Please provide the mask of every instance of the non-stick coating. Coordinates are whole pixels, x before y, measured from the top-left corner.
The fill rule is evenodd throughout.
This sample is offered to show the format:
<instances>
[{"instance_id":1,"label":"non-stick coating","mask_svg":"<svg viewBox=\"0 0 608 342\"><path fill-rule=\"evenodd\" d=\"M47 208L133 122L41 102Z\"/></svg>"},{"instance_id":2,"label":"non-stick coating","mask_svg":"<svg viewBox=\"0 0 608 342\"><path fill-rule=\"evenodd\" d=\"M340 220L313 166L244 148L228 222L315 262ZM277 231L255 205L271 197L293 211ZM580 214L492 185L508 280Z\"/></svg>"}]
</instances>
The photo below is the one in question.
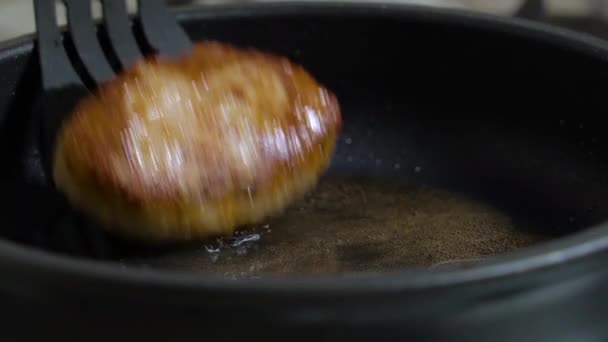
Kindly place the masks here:
<instances>
[{"instance_id":1,"label":"non-stick coating","mask_svg":"<svg viewBox=\"0 0 608 342\"><path fill-rule=\"evenodd\" d=\"M608 216L608 185L606 143L600 119L605 106L603 87L608 77L602 44L591 39L575 41L566 36L487 18L412 8L354 5L342 7L276 7L219 9L182 16L192 39L217 39L285 54L302 64L336 93L343 106L345 126L330 174L381 178L410 185L435 187L469 196L506 212L514 221L523 220L537 233L558 238L602 223ZM585 319L601 312L603 298L585 301L583 296L601 292L598 282L603 276L602 252L586 246L597 257L520 275L446 288L436 281L431 288L425 289L426 278L415 272L410 277L422 280L408 289L400 286L409 280L387 276L367 280L368 288L358 287L356 279L333 281L326 293L318 287L308 294L305 281L285 287L267 282L260 288L250 283L227 285L225 290L200 288L203 284L176 274L159 283L145 281L162 278L135 271L133 277L103 278L111 272L105 266L91 263L89 273L73 274L47 265L40 267L0 260L4 272L2 288L13 295L68 310L77 308L107 325L122 322L123 331L140 332L157 339L164 333L188 336L198 333L207 337L268 337L354 340L376 335L371 328L406 336L464 336L484 318L486 329L475 330L478 336L494 336L496 329L517 325L525 332L496 335L521 340L551 336L560 329L544 330L534 317L570 321L570 331L602 332ZM114 250L97 244L107 242L94 227L85 232L73 230L74 222L57 222L57 209L64 206L40 179L39 154L29 131L32 100L38 92L38 73L29 42L6 51L0 60L0 73L5 80L0 98L1 119L3 236L8 239L61 252L102 258L113 256L89 252ZM566 256L552 249L546 255L511 263L506 270L526 270L526 264L552 264ZM485 279L504 272L499 266L465 274ZM124 324L123 317L141 317L147 324ZM30 311L16 310L14 315L31 315ZM412 325L423 317L427 323ZM554 310L566 306L574 311ZM294 329L308 332L294 335Z\"/></svg>"}]
</instances>

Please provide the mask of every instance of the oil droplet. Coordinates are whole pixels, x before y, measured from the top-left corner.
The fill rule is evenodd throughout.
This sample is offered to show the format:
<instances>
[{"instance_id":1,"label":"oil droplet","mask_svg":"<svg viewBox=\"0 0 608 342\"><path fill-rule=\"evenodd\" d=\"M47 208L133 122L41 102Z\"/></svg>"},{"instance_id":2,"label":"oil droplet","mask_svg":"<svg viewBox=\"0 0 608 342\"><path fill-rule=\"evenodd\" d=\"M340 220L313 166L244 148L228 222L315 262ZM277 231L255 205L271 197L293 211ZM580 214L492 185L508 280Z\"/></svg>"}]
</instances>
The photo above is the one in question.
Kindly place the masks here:
<instances>
[{"instance_id":1,"label":"oil droplet","mask_svg":"<svg viewBox=\"0 0 608 342\"><path fill-rule=\"evenodd\" d=\"M401 165L399 163L395 163L397 164L394 164L394 168L396 169L400 169L401 167Z\"/></svg>"},{"instance_id":2,"label":"oil droplet","mask_svg":"<svg viewBox=\"0 0 608 342\"><path fill-rule=\"evenodd\" d=\"M233 247L237 247L247 242L252 242L259 241L260 239L260 235L256 233L256 234L247 235L236 237L234 241L232 242L231 246Z\"/></svg>"},{"instance_id":3,"label":"oil droplet","mask_svg":"<svg viewBox=\"0 0 608 342\"><path fill-rule=\"evenodd\" d=\"M352 144L352 139L350 138L346 138L345 143L348 145Z\"/></svg>"},{"instance_id":4,"label":"oil droplet","mask_svg":"<svg viewBox=\"0 0 608 342\"><path fill-rule=\"evenodd\" d=\"M414 169L415 172L417 173L421 172L422 168L420 166L416 166Z\"/></svg>"},{"instance_id":5,"label":"oil droplet","mask_svg":"<svg viewBox=\"0 0 608 342\"><path fill-rule=\"evenodd\" d=\"M220 252L220 248L214 248L214 247L209 245L205 245L204 247L207 252L207 253L214 254Z\"/></svg>"}]
</instances>

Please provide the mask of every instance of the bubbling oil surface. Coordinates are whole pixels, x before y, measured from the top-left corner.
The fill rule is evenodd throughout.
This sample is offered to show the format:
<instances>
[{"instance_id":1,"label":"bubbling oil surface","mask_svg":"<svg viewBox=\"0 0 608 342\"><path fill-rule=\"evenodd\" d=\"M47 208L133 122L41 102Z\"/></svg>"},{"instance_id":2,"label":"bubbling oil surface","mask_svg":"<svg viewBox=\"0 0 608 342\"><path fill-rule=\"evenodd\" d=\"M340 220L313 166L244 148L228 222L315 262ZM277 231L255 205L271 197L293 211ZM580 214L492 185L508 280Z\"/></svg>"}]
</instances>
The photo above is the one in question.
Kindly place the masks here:
<instances>
[{"instance_id":1,"label":"bubbling oil surface","mask_svg":"<svg viewBox=\"0 0 608 342\"><path fill-rule=\"evenodd\" d=\"M238 231L234 236L210 241L153 256L130 257L122 260L125 265L180 270L185 271L218 273L228 278L255 278L270 274L333 274L357 272L384 272L413 267L443 267L465 260L474 260L505 253L540 242L547 238L514 222L508 215L486 204L461 195L437 189L408 187L368 180L328 179L321 182L314 192L292 206L282 215L266 223Z\"/></svg>"}]
</instances>

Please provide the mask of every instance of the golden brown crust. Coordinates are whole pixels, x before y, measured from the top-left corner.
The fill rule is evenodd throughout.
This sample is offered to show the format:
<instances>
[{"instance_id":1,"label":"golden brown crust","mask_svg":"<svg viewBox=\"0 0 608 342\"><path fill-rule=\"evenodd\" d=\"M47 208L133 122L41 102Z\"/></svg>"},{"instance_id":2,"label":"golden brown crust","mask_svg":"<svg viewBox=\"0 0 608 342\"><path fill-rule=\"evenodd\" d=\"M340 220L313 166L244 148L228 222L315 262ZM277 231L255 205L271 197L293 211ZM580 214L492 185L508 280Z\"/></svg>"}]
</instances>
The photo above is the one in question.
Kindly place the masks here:
<instances>
[{"instance_id":1,"label":"golden brown crust","mask_svg":"<svg viewBox=\"0 0 608 342\"><path fill-rule=\"evenodd\" d=\"M279 211L298 195L310 188L328 165L341 124L340 108L334 95L320 85L301 67L281 57L213 42L197 43L189 56L173 61L154 59L144 61L103 86L94 94L81 102L61 130L56 151L54 174L57 186L64 191L72 202L125 232L146 238L187 239L231 231L238 225L247 224Z\"/></svg>"}]
</instances>

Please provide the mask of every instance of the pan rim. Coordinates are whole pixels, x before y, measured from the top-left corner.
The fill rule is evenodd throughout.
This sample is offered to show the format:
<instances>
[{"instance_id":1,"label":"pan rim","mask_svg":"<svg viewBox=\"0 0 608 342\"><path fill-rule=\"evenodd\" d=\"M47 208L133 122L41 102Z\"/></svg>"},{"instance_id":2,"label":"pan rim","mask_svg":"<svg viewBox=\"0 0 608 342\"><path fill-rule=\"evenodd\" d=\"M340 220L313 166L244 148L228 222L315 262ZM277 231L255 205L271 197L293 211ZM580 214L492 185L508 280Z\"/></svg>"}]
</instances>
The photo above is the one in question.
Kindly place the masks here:
<instances>
[{"instance_id":1,"label":"pan rim","mask_svg":"<svg viewBox=\"0 0 608 342\"><path fill-rule=\"evenodd\" d=\"M414 269L379 274L333 275L321 275L301 277L279 277L271 274L260 279L233 281L217 275L203 273L197 274L170 270L125 269L114 263L72 258L25 246L0 238L0 268L24 276L28 274L51 274L64 282L86 280L96 285L114 285L178 290L183 289L214 291L221 293L274 294L278 293L308 295L351 295L376 293L383 294L402 291L446 287L500 279L509 276L519 276L543 269L558 268L576 260L608 249L608 223L588 227L582 231L559 239L522 249L507 255L496 256L473 268L436 272ZM456 9L434 8L408 4L345 2L309 3L296 2L267 2L269 3L217 5L207 7L185 8L175 11L181 21L217 18L221 19L298 14L360 16L411 17L450 23L518 35L564 46L608 62L608 43L603 40L586 34L519 19L502 17ZM32 33L0 43L0 57L5 53L14 54L15 49L31 49L36 41Z\"/></svg>"}]
</instances>

